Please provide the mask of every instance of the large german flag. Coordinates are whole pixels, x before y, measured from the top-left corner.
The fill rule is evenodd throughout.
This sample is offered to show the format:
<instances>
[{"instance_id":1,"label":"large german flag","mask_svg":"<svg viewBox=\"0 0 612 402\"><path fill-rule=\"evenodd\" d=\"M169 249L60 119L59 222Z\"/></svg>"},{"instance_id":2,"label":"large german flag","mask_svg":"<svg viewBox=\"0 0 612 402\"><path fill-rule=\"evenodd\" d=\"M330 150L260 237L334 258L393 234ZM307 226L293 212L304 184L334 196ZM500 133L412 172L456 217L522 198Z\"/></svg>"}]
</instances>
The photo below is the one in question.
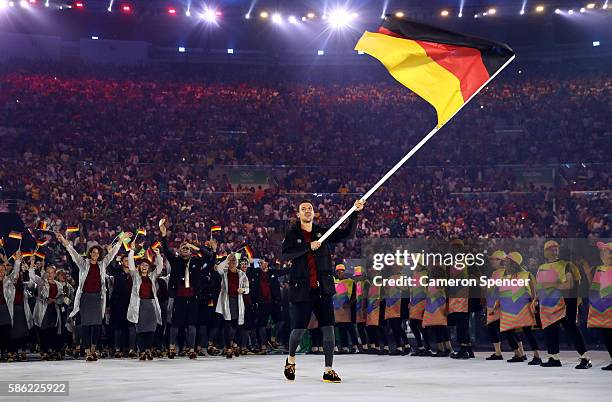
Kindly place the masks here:
<instances>
[{"instance_id":1,"label":"large german flag","mask_svg":"<svg viewBox=\"0 0 612 402\"><path fill-rule=\"evenodd\" d=\"M476 93L498 72L514 58L514 52L508 45L448 31L419 22L387 15L377 33L365 32L355 47L379 60L394 78L428 102L435 108L438 116L438 128L443 125Z\"/></svg>"}]
</instances>

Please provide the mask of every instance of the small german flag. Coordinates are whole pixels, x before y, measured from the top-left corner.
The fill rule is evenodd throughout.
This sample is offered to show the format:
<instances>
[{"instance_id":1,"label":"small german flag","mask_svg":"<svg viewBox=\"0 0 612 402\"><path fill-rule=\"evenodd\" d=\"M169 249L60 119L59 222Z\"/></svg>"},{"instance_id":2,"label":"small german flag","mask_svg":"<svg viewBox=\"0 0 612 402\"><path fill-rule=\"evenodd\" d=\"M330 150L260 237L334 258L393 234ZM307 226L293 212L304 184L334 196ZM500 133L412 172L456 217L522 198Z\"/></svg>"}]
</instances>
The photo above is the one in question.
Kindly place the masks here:
<instances>
[{"instance_id":1,"label":"small german flag","mask_svg":"<svg viewBox=\"0 0 612 402\"><path fill-rule=\"evenodd\" d=\"M48 229L48 225L47 221L43 220L42 220L38 222L37 229L43 231L49 230Z\"/></svg>"},{"instance_id":2,"label":"small german flag","mask_svg":"<svg viewBox=\"0 0 612 402\"><path fill-rule=\"evenodd\" d=\"M247 244L244 249L249 259L252 260L254 255L253 251Z\"/></svg>"},{"instance_id":3,"label":"small german flag","mask_svg":"<svg viewBox=\"0 0 612 402\"><path fill-rule=\"evenodd\" d=\"M38 240L37 243L37 247L43 247L47 245L48 244L48 240Z\"/></svg>"},{"instance_id":4,"label":"small german flag","mask_svg":"<svg viewBox=\"0 0 612 402\"><path fill-rule=\"evenodd\" d=\"M130 243L126 242L123 242L123 246L126 252L129 252L131 249Z\"/></svg>"},{"instance_id":5,"label":"small german flag","mask_svg":"<svg viewBox=\"0 0 612 402\"><path fill-rule=\"evenodd\" d=\"M210 230L212 232L221 231L222 229L222 227L220 226L212 226Z\"/></svg>"},{"instance_id":6,"label":"small german flag","mask_svg":"<svg viewBox=\"0 0 612 402\"><path fill-rule=\"evenodd\" d=\"M47 256L43 253L39 251L36 251L34 254L35 256L44 260L46 257Z\"/></svg>"},{"instance_id":7,"label":"small german flag","mask_svg":"<svg viewBox=\"0 0 612 402\"><path fill-rule=\"evenodd\" d=\"M67 233L75 233L79 232L79 227L77 226L69 226L66 230Z\"/></svg>"},{"instance_id":8,"label":"small german flag","mask_svg":"<svg viewBox=\"0 0 612 402\"><path fill-rule=\"evenodd\" d=\"M362 51L379 60L394 78L433 106L438 116L438 128L443 125L496 74L515 58L514 52L508 45L476 37L456 33L408 19L387 15L377 33L365 32L356 45L355 50Z\"/></svg>"},{"instance_id":9,"label":"small german flag","mask_svg":"<svg viewBox=\"0 0 612 402\"><path fill-rule=\"evenodd\" d=\"M157 241L151 245L151 249L157 249L161 247L161 243L158 241Z\"/></svg>"},{"instance_id":10,"label":"small german flag","mask_svg":"<svg viewBox=\"0 0 612 402\"><path fill-rule=\"evenodd\" d=\"M151 262L154 261L154 255L153 251L149 248L148 250L147 248L145 255L147 260Z\"/></svg>"},{"instance_id":11,"label":"small german flag","mask_svg":"<svg viewBox=\"0 0 612 402\"><path fill-rule=\"evenodd\" d=\"M13 239L20 240L21 242L22 238L22 233L14 231L11 231L8 237Z\"/></svg>"},{"instance_id":12,"label":"small german flag","mask_svg":"<svg viewBox=\"0 0 612 402\"><path fill-rule=\"evenodd\" d=\"M30 257L34 255L34 252L30 251L28 252L22 252L22 258Z\"/></svg>"},{"instance_id":13,"label":"small german flag","mask_svg":"<svg viewBox=\"0 0 612 402\"><path fill-rule=\"evenodd\" d=\"M137 235L146 236L146 229L143 228L139 228L137 231Z\"/></svg>"}]
</instances>

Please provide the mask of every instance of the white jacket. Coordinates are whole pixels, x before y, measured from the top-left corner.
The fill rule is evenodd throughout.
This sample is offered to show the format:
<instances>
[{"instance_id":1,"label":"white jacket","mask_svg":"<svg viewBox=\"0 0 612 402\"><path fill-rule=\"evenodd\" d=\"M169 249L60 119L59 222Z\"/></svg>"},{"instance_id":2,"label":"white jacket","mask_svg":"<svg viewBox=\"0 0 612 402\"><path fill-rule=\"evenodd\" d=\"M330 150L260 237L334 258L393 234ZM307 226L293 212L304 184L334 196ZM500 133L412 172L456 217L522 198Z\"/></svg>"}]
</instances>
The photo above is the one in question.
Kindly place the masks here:
<instances>
[{"instance_id":1,"label":"white jacket","mask_svg":"<svg viewBox=\"0 0 612 402\"><path fill-rule=\"evenodd\" d=\"M221 275L222 281L221 287L216 309L216 313L222 314L225 320L231 320L231 313L229 305L228 284L227 271L228 273L227 260L224 260L223 262L215 266L215 270ZM244 320L245 309L243 295L239 293L238 296L238 325L244 325ZM245 290L244 294L249 294L249 281L247 275L238 268L239 282L238 287Z\"/></svg>"},{"instance_id":2,"label":"white jacket","mask_svg":"<svg viewBox=\"0 0 612 402\"><path fill-rule=\"evenodd\" d=\"M132 278L132 285L131 296L127 314L127 320L133 323L138 323L140 302L139 290L142 283L142 278L139 272L136 268L134 258L134 250L130 250L128 256L129 268L129 272ZM162 324L161 310L157 296L156 278L163 271L163 260L160 254L157 254L155 263L156 269L148 274L148 276L152 283L152 290L156 317L158 326Z\"/></svg>"},{"instance_id":3,"label":"white jacket","mask_svg":"<svg viewBox=\"0 0 612 402\"><path fill-rule=\"evenodd\" d=\"M16 292L15 288L14 281L17 276L19 272L21 263L21 259L14 261L14 266L12 271L10 274L6 274L2 282L4 298L8 309L11 320L11 324L13 324L14 304L15 292ZM27 303L24 299L24 304L28 304Z\"/></svg>"},{"instance_id":4,"label":"white jacket","mask_svg":"<svg viewBox=\"0 0 612 402\"><path fill-rule=\"evenodd\" d=\"M79 283L76 291L73 310L68 317L74 317L80 310L80 299L83 292L83 287L90 268L90 260L82 257L74 248L70 243L66 248L75 264L79 267ZM106 307L106 294L107 290L106 283L106 269L109 264L115 257L121 246L121 241L117 241L111 250L98 264L100 272L101 286L101 317L104 318Z\"/></svg>"},{"instance_id":5,"label":"white jacket","mask_svg":"<svg viewBox=\"0 0 612 402\"><path fill-rule=\"evenodd\" d=\"M47 302L49 295L49 283L46 278L46 273L42 273L42 277L37 275L34 269L29 269L30 281L36 285L38 292L33 314L33 320L35 325L41 328L46 311L49 306ZM61 318L59 305L63 304L63 285L58 281L53 280L57 287L57 291L56 302L52 305L56 310L56 322L55 326L58 334L61 334Z\"/></svg>"}]
</instances>

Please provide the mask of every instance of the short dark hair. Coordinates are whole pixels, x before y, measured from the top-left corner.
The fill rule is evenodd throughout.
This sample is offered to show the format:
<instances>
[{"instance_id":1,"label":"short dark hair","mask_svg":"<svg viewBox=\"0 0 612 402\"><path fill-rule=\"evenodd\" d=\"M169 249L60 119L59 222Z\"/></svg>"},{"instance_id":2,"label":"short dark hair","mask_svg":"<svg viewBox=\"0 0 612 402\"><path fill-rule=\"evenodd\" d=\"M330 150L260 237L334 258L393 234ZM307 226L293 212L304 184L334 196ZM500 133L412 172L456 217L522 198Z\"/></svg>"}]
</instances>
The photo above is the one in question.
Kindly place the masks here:
<instances>
[{"instance_id":1,"label":"short dark hair","mask_svg":"<svg viewBox=\"0 0 612 402\"><path fill-rule=\"evenodd\" d=\"M302 199L297 205L297 209L299 210L300 205L305 204L303 203L308 203L312 205L314 209L314 205L313 202L309 199Z\"/></svg>"}]
</instances>

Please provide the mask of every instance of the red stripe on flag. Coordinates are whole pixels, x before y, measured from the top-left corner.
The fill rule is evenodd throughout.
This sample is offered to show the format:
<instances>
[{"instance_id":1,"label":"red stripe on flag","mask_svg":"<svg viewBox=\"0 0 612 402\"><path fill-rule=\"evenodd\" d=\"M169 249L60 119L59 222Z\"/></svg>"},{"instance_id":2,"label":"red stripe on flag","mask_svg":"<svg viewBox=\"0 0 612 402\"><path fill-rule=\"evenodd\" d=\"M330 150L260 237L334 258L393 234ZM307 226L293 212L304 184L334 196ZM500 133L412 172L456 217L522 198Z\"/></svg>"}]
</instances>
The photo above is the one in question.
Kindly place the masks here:
<instances>
[{"instance_id":1,"label":"red stripe on flag","mask_svg":"<svg viewBox=\"0 0 612 402\"><path fill-rule=\"evenodd\" d=\"M381 26L377 32L386 35L412 41L419 44L425 51L427 55L442 67L457 77L460 82L460 88L464 102L468 100L490 77L490 76L483 62L481 54L479 50L474 48L412 39L406 37Z\"/></svg>"},{"instance_id":2,"label":"red stripe on flag","mask_svg":"<svg viewBox=\"0 0 612 402\"><path fill-rule=\"evenodd\" d=\"M382 26L378 28L378 33L384 34L386 35L404 39L408 39L403 36L388 29Z\"/></svg>"},{"instance_id":3,"label":"red stripe on flag","mask_svg":"<svg viewBox=\"0 0 612 402\"><path fill-rule=\"evenodd\" d=\"M479 50L473 48L415 40L425 51L431 59L458 78L462 95L465 103L490 77L482 60L481 54Z\"/></svg>"}]
</instances>

